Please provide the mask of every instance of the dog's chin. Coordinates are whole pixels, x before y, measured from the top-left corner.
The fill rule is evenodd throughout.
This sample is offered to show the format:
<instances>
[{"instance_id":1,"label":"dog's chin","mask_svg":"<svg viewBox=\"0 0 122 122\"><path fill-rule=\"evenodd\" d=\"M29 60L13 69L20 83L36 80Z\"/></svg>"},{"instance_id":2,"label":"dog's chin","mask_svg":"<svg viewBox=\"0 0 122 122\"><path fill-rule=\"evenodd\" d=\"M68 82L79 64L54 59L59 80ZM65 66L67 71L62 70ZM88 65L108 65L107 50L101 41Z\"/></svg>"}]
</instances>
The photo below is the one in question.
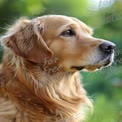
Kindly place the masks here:
<instances>
[{"instance_id":1,"label":"dog's chin","mask_svg":"<svg viewBox=\"0 0 122 122\"><path fill-rule=\"evenodd\" d=\"M88 70L89 71L95 71L100 69L104 67L110 66L112 64L113 60L113 58L109 57L105 59L100 61L99 62L92 65L85 66L84 69Z\"/></svg>"},{"instance_id":2,"label":"dog's chin","mask_svg":"<svg viewBox=\"0 0 122 122\"><path fill-rule=\"evenodd\" d=\"M111 65L113 61L113 57L115 56L112 55L110 56L109 56L102 60L100 60L92 64L87 65L83 66L75 66L71 67L79 71L84 70L91 71L95 71L100 69L104 67L110 66Z\"/></svg>"}]
</instances>

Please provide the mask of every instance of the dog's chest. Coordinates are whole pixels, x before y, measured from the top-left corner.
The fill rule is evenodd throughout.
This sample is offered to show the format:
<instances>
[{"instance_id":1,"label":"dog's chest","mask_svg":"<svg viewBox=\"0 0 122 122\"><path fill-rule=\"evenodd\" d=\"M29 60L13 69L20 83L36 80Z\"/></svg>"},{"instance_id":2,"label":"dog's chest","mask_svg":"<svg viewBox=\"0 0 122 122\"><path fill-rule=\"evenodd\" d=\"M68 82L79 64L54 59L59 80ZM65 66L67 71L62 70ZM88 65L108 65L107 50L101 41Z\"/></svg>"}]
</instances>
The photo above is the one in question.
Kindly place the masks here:
<instances>
[{"instance_id":1,"label":"dog's chest","mask_svg":"<svg viewBox=\"0 0 122 122\"><path fill-rule=\"evenodd\" d=\"M38 114L36 115L33 114L33 112L29 113L30 112L29 109L27 113L27 109L26 111L27 108L26 107L24 111L23 107L22 110L20 106L18 109L17 106L16 108L17 102L15 106L15 103L11 101L8 97L0 96L0 122L36 122L34 121L38 122L42 121L40 122L45 122L45 120L41 120L41 118L37 118L35 117L39 115Z\"/></svg>"},{"instance_id":2,"label":"dog's chest","mask_svg":"<svg viewBox=\"0 0 122 122\"><path fill-rule=\"evenodd\" d=\"M59 121L58 116L56 119L56 116L52 116L52 117L45 114L45 115L38 112L35 113L35 111L33 107L32 109L34 110L32 110L25 108L25 111L22 106L22 110L21 107L16 104L18 103L14 103L7 97L0 97L0 122L69 122L67 118L66 120L64 119L60 119ZM77 122L75 121L71 120L73 121L69 121L72 122Z\"/></svg>"}]
</instances>

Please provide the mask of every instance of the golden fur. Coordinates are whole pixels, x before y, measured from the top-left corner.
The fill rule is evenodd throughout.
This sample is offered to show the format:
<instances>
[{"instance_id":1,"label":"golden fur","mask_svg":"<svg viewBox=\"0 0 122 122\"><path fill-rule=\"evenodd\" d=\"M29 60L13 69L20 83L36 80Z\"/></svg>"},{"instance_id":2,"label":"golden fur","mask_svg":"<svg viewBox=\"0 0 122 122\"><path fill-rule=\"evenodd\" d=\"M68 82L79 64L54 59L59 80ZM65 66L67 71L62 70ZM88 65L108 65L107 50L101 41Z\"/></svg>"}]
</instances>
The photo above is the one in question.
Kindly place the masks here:
<instances>
[{"instance_id":1,"label":"golden fur","mask_svg":"<svg viewBox=\"0 0 122 122\"><path fill-rule=\"evenodd\" d=\"M94 62L98 62L98 58L94 59L94 54L96 57L100 54L98 50L98 45L102 43L104 40L91 37L92 31L87 25L80 21L74 18L70 17L55 15L49 15L40 17L30 20L23 18L19 19L8 31L2 39L2 43L4 46L4 54L2 62L0 69L0 121L3 122L81 122L84 118L86 109L89 105L92 109L92 104L87 95L80 82L80 76L76 69L71 67L77 64L79 66L86 65L85 69L94 70L103 65L101 62L98 64ZM77 36L70 36L64 33L64 35L61 35L62 32L73 27L77 33Z\"/></svg>"}]
</instances>

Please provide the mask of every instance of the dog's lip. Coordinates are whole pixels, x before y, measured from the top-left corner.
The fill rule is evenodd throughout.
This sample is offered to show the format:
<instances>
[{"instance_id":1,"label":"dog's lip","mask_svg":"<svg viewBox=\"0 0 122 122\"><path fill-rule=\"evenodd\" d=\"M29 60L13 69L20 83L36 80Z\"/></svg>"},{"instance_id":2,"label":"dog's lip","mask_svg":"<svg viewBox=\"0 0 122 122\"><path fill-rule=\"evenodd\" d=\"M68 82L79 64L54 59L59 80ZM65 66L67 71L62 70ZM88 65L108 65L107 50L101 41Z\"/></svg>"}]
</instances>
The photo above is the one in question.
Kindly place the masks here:
<instances>
[{"instance_id":1,"label":"dog's lip","mask_svg":"<svg viewBox=\"0 0 122 122\"><path fill-rule=\"evenodd\" d=\"M84 66L74 66L70 67L73 68L77 70L81 70L86 69L90 71L95 71L93 70L101 69L103 67L109 66L112 62L112 56L110 55L108 56L104 59L99 61L96 63Z\"/></svg>"},{"instance_id":2,"label":"dog's lip","mask_svg":"<svg viewBox=\"0 0 122 122\"><path fill-rule=\"evenodd\" d=\"M103 66L92 65L89 65L85 66L72 66L71 68L75 69L79 71L86 69L86 70L93 71L97 69L99 69Z\"/></svg>"},{"instance_id":3,"label":"dog's lip","mask_svg":"<svg viewBox=\"0 0 122 122\"><path fill-rule=\"evenodd\" d=\"M84 69L84 66L72 66L71 68L78 70L80 70Z\"/></svg>"}]
</instances>

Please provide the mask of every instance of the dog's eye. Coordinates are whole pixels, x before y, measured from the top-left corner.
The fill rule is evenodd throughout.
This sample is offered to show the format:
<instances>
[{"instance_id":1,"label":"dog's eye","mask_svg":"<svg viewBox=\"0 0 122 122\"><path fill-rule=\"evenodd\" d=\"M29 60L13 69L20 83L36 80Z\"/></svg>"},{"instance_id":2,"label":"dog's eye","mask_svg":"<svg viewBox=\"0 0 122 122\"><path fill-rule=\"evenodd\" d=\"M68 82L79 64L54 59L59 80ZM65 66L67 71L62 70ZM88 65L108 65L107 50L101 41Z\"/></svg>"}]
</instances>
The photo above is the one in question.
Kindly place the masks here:
<instances>
[{"instance_id":1,"label":"dog's eye","mask_svg":"<svg viewBox=\"0 0 122 122\"><path fill-rule=\"evenodd\" d=\"M69 37L70 36L75 36L76 33L75 32L73 29L68 29L70 30L67 30L61 33L61 36Z\"/></svg>"}]
</instances>

